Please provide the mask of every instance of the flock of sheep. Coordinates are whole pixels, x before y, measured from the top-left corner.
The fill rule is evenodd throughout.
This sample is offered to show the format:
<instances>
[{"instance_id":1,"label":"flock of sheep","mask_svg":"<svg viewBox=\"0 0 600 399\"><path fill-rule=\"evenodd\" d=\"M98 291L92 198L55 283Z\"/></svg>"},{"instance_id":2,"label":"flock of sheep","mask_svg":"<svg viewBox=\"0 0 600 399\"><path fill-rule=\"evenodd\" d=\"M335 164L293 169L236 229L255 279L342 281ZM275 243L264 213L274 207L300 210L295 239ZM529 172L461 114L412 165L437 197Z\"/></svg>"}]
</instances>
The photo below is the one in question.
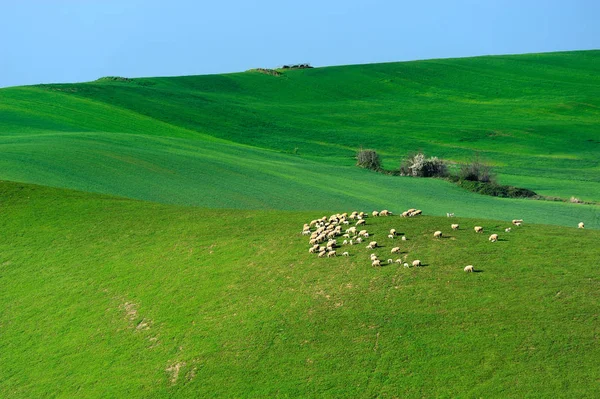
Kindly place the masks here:
<instances>
[{"instance_id":1,"label":"flock of sheep","mask_svg":"<svg viewBox=\"0 0 600 399\"><path fill-rule=\"evenodd\" d=\"M337 257L337 247L359 245L368 241L369 232L362 228L366 223L367 213L354 211L350 215L346 213L336 214L313 220L303 226L302 235L310 236L309 241L310 247L308 252L321 258ZM422 211L414 208L401 213L401 217L411 217L422 215ZM382 266L382 262L376 254L372 252L370 259L373 267ZM393 215L389 210L371 212L372 217L383 217ZM405 267L410 267L409 263L399 258L395 260L389 258L386 263L390 264L395 263L401 264ZM378 247L377 241L369 241L365 248L373 250ZM392 240L399 235L395 229L391 229L387 237ZM488 241L493 242L499 241L499 235L495 233L489 236ZM511 223L515 226L520 226L524 223L522 219L514 219ZM390 253L396 255L401 253L401 247L393 247ZM422 265L420 259L416 259L411 262L413 267L418 267ZM483 233L485 229L481 226L475 226L473 230L477 233ZM434 231L433 237L439 239L443 237L442 231ZM473 264L464 267L464 272L474 272ZM459 230L460 225L455 223L451 224L451 230ZM341 256L350 256L349 251L343 251ZM584 223L580 222L577 228L584 228ZM504 232L511 233L511 227L507 227ZM454 217L454 213L447 213L447 217ZM407 240L406 236L400 235L403 241ZM342 244L337 242L343 239Z\"/></svg>"}]
</instances>

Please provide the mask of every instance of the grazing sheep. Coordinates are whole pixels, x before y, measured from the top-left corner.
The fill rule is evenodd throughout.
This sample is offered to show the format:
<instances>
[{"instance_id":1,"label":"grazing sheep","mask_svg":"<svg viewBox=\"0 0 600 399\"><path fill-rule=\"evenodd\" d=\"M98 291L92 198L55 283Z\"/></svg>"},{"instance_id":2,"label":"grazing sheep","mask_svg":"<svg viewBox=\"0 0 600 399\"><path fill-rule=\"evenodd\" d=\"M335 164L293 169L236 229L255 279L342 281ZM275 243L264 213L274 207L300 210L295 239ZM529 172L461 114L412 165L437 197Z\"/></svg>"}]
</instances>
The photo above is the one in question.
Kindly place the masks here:
<instances>
[{"instance_id":1,"label":"grazing sheep","mask_svg":"<svg viewBox=\"0 0 600 399\"><path fill-rule=\"evenodd\" d=\"M349 225L350 222L348 220L344 220L341 222L345 225Z\"/></svg>"},{"instance_id":2,"label":"grazing sheep","mask_svg":"<svg viewBox=\"0 0 600 399\"><path fill-rule=\"evenodd\" d=\"M395 247L391 249L391 253L400 253L400 247Z\"/></svg>"},{"instance_id":3,"label":"grazing sheep","mask_svg":"<svg viewBox=\"0 0 600 399\"><path fill-rule=\"evenodd\" d=\"M391 216L392 212L391 212L388 210L381 210L383 211L379 212L379 216Z\"/></svg>"},{"instance_id":4,"label":"grazing sheep","mask_svg":"<svg viewBox=\"0 0 600 399\"><path fill-rule=\"evenodd\" d=\"M372 214L372 216L376 217L379 216L379 212L377 211L373 211Z\"/></svg>"},{"instance_id":5,"label":"grazing sheep","mask_svg":"<svg viewBox=\"0 0 600 399\"><path fill-rule=\"evenodd\" d=\"M310 235L311 233L311 231L309 230L303 230L301 234L304 235Z\"/></svg>"},{"instance_id":6,"label":"grazing sheep","mask_svg":"<svg viewBox=\"0 0 600 399\"><path fill-rule=\"evenodd\" d=\"M374 267L381 266L381 261L379 260L375 260L372 262L372 266Z\"/></svg>"},{"instance_id":7,"label":"grazing sheep","mask_svg":"<svg viewBox=\"0 0 600 399\"><path fill-rule=\"evenodd\" d=\"M412 208L406 211L410 214L418 210L416 208Z\"/></svg>"},{"instance_id":8,"label":"grazing sheep","mask_svg":"<svg viewBox=\"0 0 600 399\"><path fill-rule=\"evenodd\" d=\"M347 252L343 252L342 255L343 256L349 257L347 256L349 256L349 252L345 251Z\"/></svg>"},{"instance_id":9,"label":"grazing sheep","mask_svg":"<svg viewBox=\"0 0 600 399\"><path fill-rule=\"evenodd\" d=\"M395 263L401 264L402 263L402 259L399 258L395 260Z\"/></svg>"},{"instance_id":10,"label":"grazing sheep","mask_svg":"<svg viewBox=\"0 0 600 399\"><path fill-rule=\"evenodd\" d=\"M434 238L441 238L442 236L442 232L440 231L435 231L434 234Z\"/></svg>"},{"instance_id":11,"label":"grazing sheep","mask_svg":"<svg viewBox=\"0 0 600 399\"><path fill-rule=\"evenodd\" d=\"M368 244L366 248L371 249L375 249L377 247L377 243L378 242L374 241Z\"/></svg>"},{"instance_id":12,"label":"grazing sheep","mask_svg":"<svg viewBox=\"0 0 600 399\"><path fill-rule=\"evenodd\" d=\"M408 240L407 239L406 236L402 236L401 240L404 241Z\"/></svg>"},{"instance_id":13,"label":"grazing sheep","mask_svg":"<svg viewBox=\"0 0 600 399\"><path fill-rule=\"evenodd\" d=\"M392 259L388 259L387 262L388 264L392 264L393 262L393 260Z\"/></svg>"},{"instance_id":14,"label":"grazing sheep","mask_svg":"<svg viewBox=\"0 0 600 399\"><path fill-rule=\"evenodd\" d=\"M511 228L506 228L505 231L507 233L511 232Z\"/></svg>"},{"instance_id":15,"label":"grazing sheep","mask_svg":"<svg viewBox=\"0 0 600 399\"><path fill-rule=\"evenodd\" d=\"M378 257L377 255L373 253L373 254L370 255L371 260L375 260L379 258Z\"/></svg>"},{"instance_id":16,"label":"grazing sheep","mask_svg":"<svg viewBox=\"0 0 600 399\"><path fill-rule=\"evenodd\" d=\"M466 272L473 272L474 270L473 265L469 265L465 267L464 270Z\"/></svg>"},{"instance_id":17,"label":"grazing sheep","mask_svg":"<svg viewBox=\"0 0 600 399\"><path fill-rule=\"evenodd\" d=\"M410 267L408 263L404 263L403 266L403 267L408 268Z\"/></svg>"},{"instance_id":18,"label":"grazing sheep","mask_svg":"<svg viewBox=\"0 0 600 399\"><path fill-rule=\"evenodd\" d=\"M521 218L520 220L514 219L516 220L512 220L512 224L518 226L522 224L523 222L523 221Z\"/></svg>"},{"instance_id":19,"label":"grazing sheep","mask_svg":"<svg viewBox=\"0 0 600 399\"><path fill-rule=\"evenodd\" d=\"M390 234L389 233L388 238L393 239L394 239L394 235Z\"/></svg>"},{"instance_id":20,"label":"grazing sheep","mask_svg":"<svg viewBox=\"0 0 600 399\"><path fill-rule=\"evenodd\" d=\"M318 257L321 258L325 257L327 253L324 249L323 251L319 252Z\"/></svg>"},{"instance_id":21,"label":"grazing sheep","mask_svg":"<svg viewBox=\"0 0 600 399\"><path fill-rule=\"evenodd\" d=\"M336 257L337 255L336 251L334 250L330 250L327 254L328 259L330 257Z\"/></svg>"},{"instance_id":22,"label":"grazing sheep","mask_svg":"<svg viewBox=\"0 0 600 399\"><path fill-rule=\"evenodd\" d=\"M410 212L406 211L402 213L401 216L404 217L408 217L410 214Z\"/></svg>"},{"instance_id":23,"label":"grazing sheep","mask_svg":"<svg viewBox=\"0 0 600 399\"><path fill-rule=\"evenodd\" d=\"M454 217L454 213L447 213L447 217L450 217L448 218L453 217Z\"/></svg>"},{"instance_id":24,"label":"grazing sheep","mask_svg":"<svg viewBox=\"0 0 600 399\"><path fill-rule=\"evenodd\" d=\"M362 243L362 238L360 237L359 236L356 240L357 243Z\"/></svg>"},{"instance_id":25,"label":"grazing sheep","mask_svg":"<svg viewBox=\"0 0 600 399\"><path fill-rule=\"evenodd\" d=\"M365 233L364 236L366 238L370 237L369 236L369 233Z\"/></svg>"},{"instance_id":26,"label":"grazing sheep","mask_svg":"<svg viewBox=\"0 0 600 399\"><path fill-rule=\"evenodd\" d=\"M317 250L317 248L313 247L312 246L309 250L309 253L315 253Z\"/></svg>"},{"instance_id":27,"label":"grazing sheep","mask_svg":"<svg viewBox=\"0 0 600 399\"><path fill-rule=\"evenodd\" d=\"M395 236L397 233L396 229L391 229L390 231L390 235L391 235Z\"/></svg>"},{"instance_id":28,"label":"grazing sheep","mask_svg":"<svg viewBox=\"0 0 600 399\"><path fill-rule=\"evenodd\" d=\"M453 230L458 230L459 228L459 224L451 224L452 231Z\"/></svg>"},{"instance_id":29,"label":"grazing sheep","mask_svg":"<svg viewBox=\"0 0 600 399\"><path fill-rule=\"evenodd\" d=\"M475 226L474 229L475 232L478 233L483 233L483 227L481 226Z\"/></svg>"},{"instance_id":30,"label":"grazing sheep","mask_svg":"<svg viewBox=\"0 0 600 399\"><path fill-rule=\"evenodd\" d=\"M579 222L578 227L578 228L583 229L584 227L584 222Z\"/></svg>"},{"instance_id":31,"label":"grazing sheep","mask_svg":"<svg viewBox=\"0 0 600 399\"><path fill-rule=\"evenodd\" d=\"M418 267L422 265L420 260L415 260L412 262L412 266L414 267Z\"/></svg>"},{"instance_id":32,"label":"grazing sheep","mask_svg":"<svg viewBox=\"0 0 600 399\"><path fill-rule=\"evenodd\" d=\"M420 215L422 214L422 210L417 210L413 212L412 212L411 216L415 216Z\"/></svg>"},{"instance_id":33,"label":"grazing sheep","mask_svg":"<svg viewBox=\"0 0 600 399\"><path fill-rule=\"evenodd\" d=\"M359 236L363 236L363 235L367 234L367 230L360 230L357 235Z\"/></svg>"},{"instance_id":34,"label":"grazing sheep","mask_svg":"<svg viewBox=\"0 0 600 399\"><path fill-rule=\"evenodd\" d=\"M356 226L363 225L367 222L363 219L359 220L356 224Z\"/></svg>"},{"instance_id":35,"label":"grazing sheep","mask_svg":"<svg viewBox=\"0 0 600 399\"><path fill-rule=\"evenodd\" d=\"M348 240L344 240L343 243L343 245L347 245L348 244Z\"/></svg>"},{"instance_id":36,"label":"grazing sheep","mask_svg":"<svg viewBox=\"0 0 600 399\"><path fill-rule=\"evenodd\" d=\"M489 241L494 242L496 242L498 239L498 234L492 234L491 236L490 234Z\"/></svg>"},{"instance_id":37,"label":"grazing sheep","mask_svg":"<svg viewBox=\"0 0 600 399\"><path fill-rule=\"evenodd\" d=\"M356 234L356 232L357 228L355 226L348 228L346 231L347 234Z\"/></svg>"},{"instance_id":38,"label":"grazing sheep","mask_svg":"<svg viewBox=\"0 0 600 399\"><path fill-rule=\"evenodd\" d=\"M354 245L354 243L352 239L350 240L349 241L349 245L352 245L350 246Z\"/></svg>"}]
</instances>

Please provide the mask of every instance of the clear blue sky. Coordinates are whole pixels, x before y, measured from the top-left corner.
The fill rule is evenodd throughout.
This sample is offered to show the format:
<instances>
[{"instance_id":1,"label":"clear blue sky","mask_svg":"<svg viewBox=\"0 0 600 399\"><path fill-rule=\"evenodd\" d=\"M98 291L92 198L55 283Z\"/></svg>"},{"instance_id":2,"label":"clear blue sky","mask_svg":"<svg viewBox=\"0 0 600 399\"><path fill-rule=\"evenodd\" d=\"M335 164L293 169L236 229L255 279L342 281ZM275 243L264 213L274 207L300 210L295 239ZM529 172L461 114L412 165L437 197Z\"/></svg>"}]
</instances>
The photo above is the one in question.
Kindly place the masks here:
<instances>
[{"instance_id":1,"label":"clear blue sky","mask_svg":"<svg viewBox=\"0 0 600 399\"><path fill-rule=\"evenodd\" d=\"M541 52L600 48L600 0L424 0L420 1L386 0L259 0L253 1L231 0L163 1L143 0L0 0L0 87L41 83L87 81L109 75L133 77L208 74L241 71L254 67L275 67L287 63L308 62L315 66L367 63L496 54Z\"/></svg>"}]
</instances>

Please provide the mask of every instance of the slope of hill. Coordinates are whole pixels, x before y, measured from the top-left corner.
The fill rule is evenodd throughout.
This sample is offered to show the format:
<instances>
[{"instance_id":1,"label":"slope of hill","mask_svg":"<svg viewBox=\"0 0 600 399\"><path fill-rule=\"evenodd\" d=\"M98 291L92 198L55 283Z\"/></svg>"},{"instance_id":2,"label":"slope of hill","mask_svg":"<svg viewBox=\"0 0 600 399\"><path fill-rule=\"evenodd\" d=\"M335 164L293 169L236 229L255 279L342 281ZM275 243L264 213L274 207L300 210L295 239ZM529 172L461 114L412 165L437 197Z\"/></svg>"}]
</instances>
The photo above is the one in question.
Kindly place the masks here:
<instances>
[{"instance_id":1,"label":"slope of hill","mask_svg":"<svg viewBox=\"0 0 600 399\"><path fill-rule=\"evenodd\" d=\"M0 178L112 194L160 202L215 207L258 209L333 209L352 207L378 208L384 205L396 209L419 206L438 216L450 211L473 217L488 215L500 219L523 217L534 222L572 225L583 219L592 227L600 227L597 207L492 199L461 192L443 181L422 181L380 176L353 168L353 155L360 146L375 148L382 154L387 168L395 167L406 153L420 149L455 162L470 160L475 153L495 165L501 183L523 186L542 194L600 201L599 61L600 51L484 57L323 68L287 71L280 77L253 72L225 75L109 80L78 84L7 88L0 90Z\"/></svg>"},{"instance_id":2,"label":"slope of hill","mask_svg":"<svg viewBox=\"0 0 600 399\"><path fill-rule=\"evenodd\" d=\"M51 188L2 182L0 232L0 397L15 398L50 397L454 397L524 397L534 392L541 397L598 397L598 285L599 231L525 224L505 235L505 222L457 218L463 229L451 232L448 218L368 218L366 227L383 247L375 251L385 260L392 245L401 245L403 260L421 259L426 267L406 269L397 265L371 268L367 250L361 246L344 247L352 256L321 260L307 253L307 238L298 234L303 223L322 214L313 212L227 211L163 205ZM471 228L480 222L488 233L500 232L501 241L492 243ZM384 238L391 226L408 237L408 242ZM440 228L448 237L435 241L431 233ZM461 269L471 263L480 273L465 274Z\"/></svg>"}]
</instances>

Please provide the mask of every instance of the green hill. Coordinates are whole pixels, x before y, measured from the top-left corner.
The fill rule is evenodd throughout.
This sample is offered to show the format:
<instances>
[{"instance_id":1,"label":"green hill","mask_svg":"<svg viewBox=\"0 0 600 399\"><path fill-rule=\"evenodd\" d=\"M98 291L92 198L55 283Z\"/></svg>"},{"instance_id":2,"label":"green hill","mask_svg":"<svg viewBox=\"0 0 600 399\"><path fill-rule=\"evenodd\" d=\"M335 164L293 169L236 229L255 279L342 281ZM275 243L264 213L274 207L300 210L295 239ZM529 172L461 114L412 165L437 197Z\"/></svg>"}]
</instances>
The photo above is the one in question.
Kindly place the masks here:
<instances>
[{"instance_id":1,"label":"green hill","mask_svg":"<svg viewBox=\"0 0 600 399\"><path fill-rule=\"evenodd\" d=\"M573 52L469 58L292 70L277 76L251 72L224 75L108 80L77 84L57 84L0 89L0 178L168 203L222 208L301 210L326 210L388 207L394 210L417 206L436 216L451 212L464 216L501 219L524 218L528 221L573 226L582 219L591 228L600 228L598 207L536 201L501 200L467 193L446 182L382 176L355 168L353 157L360 145L382 153L385 166L394 169L405 154L419 150L456 162L469 161L476 153L494 166L501 183L526 187L544 195L600 201L600 100L600 51Z\"/></svg>"},{"instance_id":2,"label":"green hill","mask_svg":"<svg viewBox=\"0 0 600 399\"><path fill-rule=\"evenodd\" d=\"M3 181L0 185L0 398L77 397L179 398L214 397L505 397L598 397L598 287L599 231L528 224L504 234L507 223L483 219L453 218L462 228L452 232L448 217L368 218L366 228L382 247L372 251L358 245L339 248L352 256L321 259L307 253L307 237L299 235L303 224L323 213L205 209L159 204ZM373 269L367 255L376 251L385 262L393 245L400 245L402 260L420 259L425 267L408 269L395 264ZM408 241L385 238L391 227L408 237ZM493 232L501 234L498 242L490 243L486 237ZM464 265L472 264L479 273L463 273ZM477 223L487 229L484 235L472 232ZM443 229L446 238L433 239L433 231Z\"/></svg>"}]
</instances>

